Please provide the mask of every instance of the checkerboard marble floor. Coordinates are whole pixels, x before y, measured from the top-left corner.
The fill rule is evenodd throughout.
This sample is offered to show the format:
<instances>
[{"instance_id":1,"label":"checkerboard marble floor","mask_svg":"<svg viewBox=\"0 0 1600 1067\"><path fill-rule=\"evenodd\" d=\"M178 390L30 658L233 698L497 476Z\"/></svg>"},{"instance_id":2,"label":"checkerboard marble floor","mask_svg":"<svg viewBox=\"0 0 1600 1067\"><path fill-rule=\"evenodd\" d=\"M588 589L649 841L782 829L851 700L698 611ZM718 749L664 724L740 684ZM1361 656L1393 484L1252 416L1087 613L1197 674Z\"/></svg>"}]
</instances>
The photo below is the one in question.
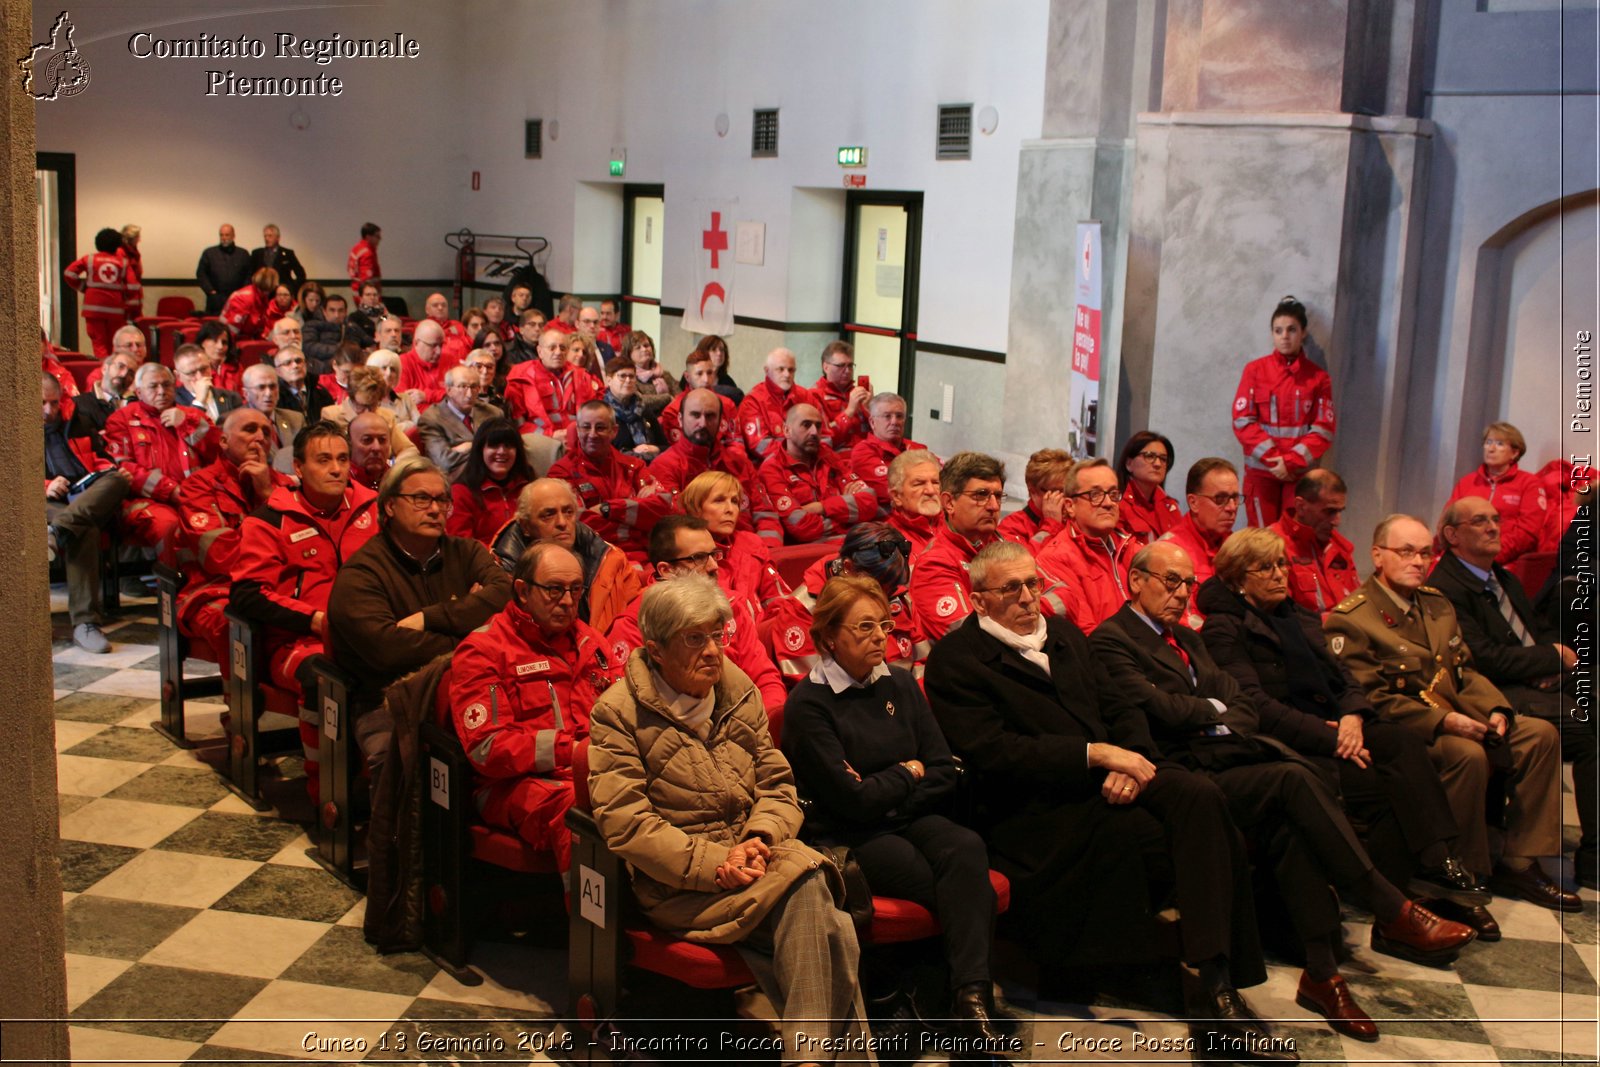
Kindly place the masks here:
<instances>
[{"instance_id":1,"label":"checkerboard marble floor","mask_svg":"<svg viewBox=\"0 0 1600 1067\"><path fill-rule=\"evenodd\" d=\"M213 769L222 759L221 704L190 702L187 719L194 750L177 749L149 727L159 717L154 601L126 601L122 617L106 627L114 652L93 656L72 646L61 586L53 591L56 733L71 1039L74 1063L295 1059L339 1063L373 1060L415 1062L421 1033L500 1037L507 1051L423 1053L433 1063L466 1059L543 1060L547 1055L516 1050L519 1033L540 1048L565 1003L565 954L511 942L479 941L472 957L484 983L463 986L420 954L378 956L362 939L363 900L307 858L309 811L294 758L285 758L269 795L279 806L260 814L227 792ZM1329 1063L1596 1062L1600 932L1596 893L1585 890L1583 912L1559 916L1529 904L1497 900L1492 907L1506 933L1499 945L1472 944L1450 971L1414 966L1367 950L1368 917L1347 912L1348 941L1358 950L1343 972L1384 1035L1373 1045L1342 1038L1293 1002L1297 968L1274 962L1267 983L1246 992L1253 1006L1295 1040L1302 1060ZM1084 1006L1041 1001L1029 987L1026 967L997 967L1004 997L1021 1018L1019 1060L1042 1062L1095 1059L1182 1062L1188 1053L1151 1051L1153 1041L1183 1038L1186 1027L1169 1016L1108 1001ZM1568 834L1577 834L1569 791Z\"/></svg>"}]
</instances>

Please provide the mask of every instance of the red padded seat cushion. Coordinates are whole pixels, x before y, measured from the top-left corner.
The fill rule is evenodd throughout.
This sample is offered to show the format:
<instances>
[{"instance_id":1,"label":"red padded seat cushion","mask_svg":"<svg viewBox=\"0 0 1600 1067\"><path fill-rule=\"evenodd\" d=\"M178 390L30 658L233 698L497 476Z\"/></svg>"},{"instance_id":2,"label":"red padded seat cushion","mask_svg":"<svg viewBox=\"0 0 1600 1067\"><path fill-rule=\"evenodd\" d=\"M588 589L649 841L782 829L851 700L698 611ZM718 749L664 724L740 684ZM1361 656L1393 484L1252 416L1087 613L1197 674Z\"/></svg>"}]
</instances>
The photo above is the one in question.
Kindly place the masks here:
<instances>
[{"instance_id":1,"label":"red padded seat cushion","mask_svg":"<svg viewBox=\"0 0 1600 1067\"><path fill-rule=\"evenodd\" d=\"M537 849L512 833L480 823L473 823L470 828L472 857L509 870L527 873L549 873L557 870L554 854L547 850Z\"/></svg>"},{"instance_id":2,"label":"red padded seat cushion","mask_svg":"<svg viewBox=\"0 0 1600 1067\"><path fill-rule=\"evenodd\" d=\"M931 912L921 905L904 899L875 896L873 916L867 939L870 944L884 944L906 942L933 937L939 933L940 927ZM990 869L989 877L996 896L996 914L1002 914L1008 910L1010 901L1009 882L1003 874Z\"/></svg>"},{"instance_id":3,"label":"red padded seat cushion","mask_svg":"<svg viewBox=\"0 0 1600 1067\"><path fill-rule=\"evenodd\" d=\"M736 949L730 946L688 942L654 928L627 929L634 953L631 963L642 969L669 977L698 989L727 989L754 983L755 978Z\"/></svg>"}]
</instances>

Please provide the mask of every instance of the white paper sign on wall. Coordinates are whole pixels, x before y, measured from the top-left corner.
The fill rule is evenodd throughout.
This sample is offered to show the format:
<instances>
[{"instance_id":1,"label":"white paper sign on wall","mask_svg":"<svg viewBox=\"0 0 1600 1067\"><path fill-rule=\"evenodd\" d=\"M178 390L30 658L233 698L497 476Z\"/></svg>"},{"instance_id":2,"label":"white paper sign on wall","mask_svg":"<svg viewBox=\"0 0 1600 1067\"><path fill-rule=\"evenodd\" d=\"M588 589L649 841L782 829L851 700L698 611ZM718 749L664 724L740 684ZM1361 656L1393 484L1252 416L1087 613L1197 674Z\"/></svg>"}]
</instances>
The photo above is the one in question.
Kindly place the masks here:
<instances>
[{"instance_id":1,"label":"white paper sign on wall","mask_svg":"<svg viewBox=\"0 0 1600 1067\"><path fill-rule=\"evenodd\" d=\"M765 223L751 221L739 221L736 227L736 262L740 264L760 266L764 265Z\"/></svg>"}]
</instances>

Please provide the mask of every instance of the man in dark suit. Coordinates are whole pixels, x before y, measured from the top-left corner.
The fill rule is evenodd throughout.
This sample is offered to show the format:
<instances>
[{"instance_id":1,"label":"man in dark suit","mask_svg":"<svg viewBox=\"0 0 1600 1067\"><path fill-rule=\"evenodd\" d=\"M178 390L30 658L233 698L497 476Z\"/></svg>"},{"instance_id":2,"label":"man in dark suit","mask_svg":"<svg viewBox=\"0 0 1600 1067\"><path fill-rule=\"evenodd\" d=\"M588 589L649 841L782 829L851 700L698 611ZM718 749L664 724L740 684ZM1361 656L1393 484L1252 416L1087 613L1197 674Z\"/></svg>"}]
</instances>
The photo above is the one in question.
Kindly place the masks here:
<instances>
[{"instance_id":1,"label":"man in dark suit","mask_svg":"<svg viewBox=\"0 0 1600 1067\"><path fill-rule=\"evenodd\" d=\"M1471 495L1452 502L1441 516L1439 535L1447 550L1430 575L1429 584L1444 594L1455 608L1457 622L1478 670L1501 691L1517 713L1549 721L1559 729L1564 757L1572 761L1581 839L1575 858L1578 883L1589 888L1600 888L1600 864L1595 825L1597 798L1597 741L1594 715L1585 715L1574 697L1574 673L1579 657L1543 625L1518 578L1494 561L1501 549L1500 516L1491 501Z\"/></svg>"},{"instance_id":2,"label":"man in dark suit","mask_svg":"<svg viewBox=\"0 0 1600 1067\"><path fill-rule=\"evenodd\" d=\"M1091 645L1116 687L1142 709L1158 750L1169 759L1212 778L1227 797L1235 823L1254 839L1264 859L1269 856L1280 890L1307 956L1296 999L1303 1005L1324 1014L1339 1031L1364 1040L1376 1040L1377 1028L1357 1004L1338 972L1335 956L1340 924L1339 904L1329 882L1351 892L1375 913L1372 949L1430 965L1447 965L1476 934L1468 927L1440 919L1405 897L1376 870L1329 788L1309 765L1271 737L1257 737L1257 714L1232 677L1215 665L1198 634L1180 624L1194 587L1194 567L1182 546L1159 540L1136 553L1130 567L1131 600L1095 631Z\"/></svg>"},{"instance_id":3,"label":"man in dark suit","mask_svg":"<svg viewBox=\"0 0 1600 1067\"><path fill-rule=\"evenodd\" d=\"M446 396L442 401L429 407L418 419L418 428L423 448L436 465L453 478L467 462L476 430L484 420L501 416L501 409L477 400L481 389L481 378L477 371L464 365L457 365L445 373Z\"/></svg>"},{"instance_id":4,"label":"man in dark suit","mask_svg":"<svg viewBox=\"0 0 1600 1067\"><path fill-rule=\"evenodd\" d=\"M1153 956L1151 915L1161 904L1150 898L1146 870L1170 868L1182 926L1186 1013L1212 1022L1196 1028L1203 1049L1247 1045L1268 1059L1291 1059L1245 1004L1236 987L1264 981L1247 858L1221 792L1212 782L1159 757L1140 713L1110 684L1081 631L1065 619L1042 617L1037 567L1026 546L1000 541L982 548L969 564L975 612L934 646L926 668L925 691L953 751L961 755L975 780L976 823L990 845L991 861L1013 881L1013 918L1043 961L1069 968L1108 962L1141 962Z\"/></svg>"},{"instance_id":5,"label":"man in dark suit","mask_svg":"<svg viewBox=\"0 0 1600 1067\"><path fill-rule=\"evenodd\" d=\"M209 361L199 345L186 344L178 347L174 355L174 368L179 385L176 394L177 405L197 408L204 412L213 423L220 426L228 413L244 405L240 394L213 386L213 372Z\"/></svg>"},{"instance_id":6,"label":"man in dark suit","mask_svg":"<svg viewBox=\"0 0 1600 1067\"><path fill-rule=\"evenodd\" d=\"M299 413L307 424L318 420L323 409L335 403L328 391L309 376L307 357L299 347L290 346L279 349L273 356L273 363L278 375L278 407Z\"/></svg>"},{"instance_id":7,"label":"man in dark suit","mask_svg":"<svg viewBox=\"0 0 1600 1067\"><path fill-rule=\"evenodd\" d=\"M205 315L219 315L229 296L237 290L249 284L253 273L250 254L235 244L235 229L230 223L219 226L219 243L203 250L197 266L196 278L206 296Z\"/></svg>"},{"instance_id":8,"label":"man in dark suit","mask_svg":"<svg viewBox=\"0 0 1600 1067\"><path fill-rule=\"evenodd\" d=\"M252 275L261 268L271 268L277 272L280 282L288 287L291 294L298 296L300 286L306 281L307 273L293 250L280 244L281 233L277 224L268 224L263 231L264 247L254 249L250 254Z\"/></svg>"}]
</instances>

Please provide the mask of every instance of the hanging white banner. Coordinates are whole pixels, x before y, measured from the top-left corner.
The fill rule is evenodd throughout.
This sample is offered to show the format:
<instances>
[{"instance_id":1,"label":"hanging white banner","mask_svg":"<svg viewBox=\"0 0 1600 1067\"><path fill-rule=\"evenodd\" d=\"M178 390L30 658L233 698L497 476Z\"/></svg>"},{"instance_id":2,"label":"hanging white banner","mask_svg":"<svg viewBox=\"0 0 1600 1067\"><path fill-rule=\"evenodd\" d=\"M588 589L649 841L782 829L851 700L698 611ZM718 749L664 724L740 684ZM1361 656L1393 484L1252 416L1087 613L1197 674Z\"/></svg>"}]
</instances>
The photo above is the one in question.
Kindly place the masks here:
<instances>
[{"instance_id":1,"label":"hanging white banner","mask_svg":"<svg viewBox=\"0 0 1600 1067\"><path fill-rule=\"evenodd\" d=\"M735 253L732 236L735 230L734 214L738 203L737 199L696 200L694 207L694 225L688 228L692 241L692 289L684 310L683 328L693 333L727 335L734 332L734 297Z\"/></svg>"}]
</instances>

